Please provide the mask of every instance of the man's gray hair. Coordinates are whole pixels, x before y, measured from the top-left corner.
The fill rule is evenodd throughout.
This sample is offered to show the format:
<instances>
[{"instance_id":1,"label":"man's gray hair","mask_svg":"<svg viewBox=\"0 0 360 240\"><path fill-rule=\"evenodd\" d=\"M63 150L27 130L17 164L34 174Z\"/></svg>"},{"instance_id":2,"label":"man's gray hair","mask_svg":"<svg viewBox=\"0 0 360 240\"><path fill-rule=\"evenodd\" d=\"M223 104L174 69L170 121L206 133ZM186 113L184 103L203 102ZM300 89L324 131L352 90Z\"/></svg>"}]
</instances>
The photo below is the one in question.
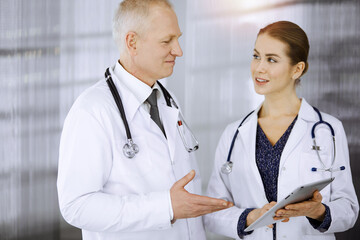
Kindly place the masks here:
<instances>
[{"instance_id":1,"label":"man's gray hair","mask_svg":"<svg viewBox=\"0 0 360 240\"><path fill-rule=\"evenodd\" d=\"M149 14L149 10L151 6L155 5L162 5L167 7L172 8L171 3L167 0L123 0L119 5L117 10L113 19L113 37L121 55L126 50L125 41L125 36L129 31L133 31L138 34L142 34L146 33L147 28L149 27L147 23L147 18Z\"/></svg>"}]
</instances>

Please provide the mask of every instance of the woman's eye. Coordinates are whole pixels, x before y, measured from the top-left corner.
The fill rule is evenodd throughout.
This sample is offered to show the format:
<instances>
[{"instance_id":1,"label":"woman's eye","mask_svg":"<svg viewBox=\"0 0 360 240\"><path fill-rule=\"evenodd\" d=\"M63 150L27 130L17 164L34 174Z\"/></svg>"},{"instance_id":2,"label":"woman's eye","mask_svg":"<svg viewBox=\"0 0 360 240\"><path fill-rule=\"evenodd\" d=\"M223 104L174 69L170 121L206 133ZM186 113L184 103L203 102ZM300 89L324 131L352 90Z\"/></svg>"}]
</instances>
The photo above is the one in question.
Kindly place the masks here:
<instances>
[{"instance_id":1,"label":"woman's eye","mask_svg":"<svg viewBox=\"0 0 360 240\"><path fill-rule=\"evenodd\" d=\"M277 61L276 60L272 58L268 58L268 61L271 63L276 63Z\"/></svg>"},{"instance_id":2,"label":"woman's eye","mask_svg":"<svg viewBox=\"0 0 360 240\"><path fill-rule=\"evenodd\" d=\"M253 55L253 59L260 59L260 57L258 55L254 54Z\"/></svg>"},{"instance_id":3,"label":"woman's eye","mask_svg":"<svg viewBox=\"0 0 360 240\"><path fill-rule=\"evenodd\" d=\"M170 40L166 40L166 41L161 42L167 44L170 43Z\"/></svg>"}]
</instances>

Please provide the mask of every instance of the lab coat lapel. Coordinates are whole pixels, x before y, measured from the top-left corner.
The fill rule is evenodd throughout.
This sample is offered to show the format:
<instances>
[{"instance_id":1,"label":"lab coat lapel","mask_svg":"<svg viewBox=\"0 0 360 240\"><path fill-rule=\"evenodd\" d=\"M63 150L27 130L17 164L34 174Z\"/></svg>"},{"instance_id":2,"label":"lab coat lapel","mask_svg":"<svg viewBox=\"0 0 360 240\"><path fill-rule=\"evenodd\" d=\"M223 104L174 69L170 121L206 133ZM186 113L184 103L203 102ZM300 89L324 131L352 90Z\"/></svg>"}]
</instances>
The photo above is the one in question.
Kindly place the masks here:
<instances>
[{"instance_id":1,"label":"lab coat lapel","mask_svg":"<svg viewBox=\"0 0 360 240\"><path fill-rule=\"evenodd\" d=\"M261 177L256 163L256 140L257 124L258 118L257 116L259 111L261 107L261 104L249 117L238 130L239 130L239 135L241 139L241 141L243 145L243 151L247 154L243 157L248 158L250 168L255 179L254 184L257 183L257 188L261 193L265 192Z\"/></svg>"},{"instance_id":2,"label":"lab coat lapel","mask_svg":"<svg viewBox=\"0 0 360 240\"><path fill-rule=\"evenodd\" d=\"M177 133L177 121L179 114L179 110L176 108L167 106L165 102L163 102L159 104L163 125L165 130L169 148L171 160L174 161L174 157L177 139L176 138L178 134Z\"/></svg>"},{"instance_id":3,"label":"lab coat lapel","mask_svg":"<svg viewBox=\"0 0 360 240\"><path fill-rule=\"evenodd\" d=\"M307 132L308 121L314 121L314 111L312 107L304 100L306 99L302 99L302 101L300 109L298 114L298 118L293 128L285 146L281 157L280 164L280 169L282 168L289 156L305 135Z\"/></svg>"},{"instance_id":4,"label":"lab coat lapel","mask_svg":"<svg viewBox=\"0 0 360 240\"><path fill-rule=\"evenodd\" d=\"M110 72L114 83L122 101L127 121L131 123L135 115L140 107L142 103L139 102L135 96L117 77L114 73L114 71L110 67ZM148 119L147 124L149 124L149 120Z\"/></svg>"},{"instance_id":5,"label":"lab coat lapel","mask_svg":"<svg viewBox=\"0 0 360 240\"><path fill-rule=\"evenodd\" d=\"M279 169L283 169L282 168L285 163L287 159L294 149L299 143L305 134L307 129L307 122L302 119L298 117L298 118L292 130L285 146L282 154L281 157Z\"/></svg>"}]
</instances>

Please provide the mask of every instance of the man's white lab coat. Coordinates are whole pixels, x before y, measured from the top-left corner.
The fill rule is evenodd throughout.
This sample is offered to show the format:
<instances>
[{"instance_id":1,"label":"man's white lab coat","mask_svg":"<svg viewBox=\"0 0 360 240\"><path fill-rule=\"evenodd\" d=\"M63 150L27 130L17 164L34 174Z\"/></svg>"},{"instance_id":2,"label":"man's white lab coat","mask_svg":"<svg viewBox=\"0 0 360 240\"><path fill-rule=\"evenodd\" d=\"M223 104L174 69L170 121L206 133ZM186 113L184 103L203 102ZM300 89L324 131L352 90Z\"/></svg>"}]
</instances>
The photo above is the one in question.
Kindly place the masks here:
<instances>
[{"instance_id":1,"label":"man's white lab coat","mask_svg":"<svg viewBox=\"0 0 360 240\"><path fill-rule=\"evenodd\" d=\"M177 129L179 110L174 107L168 107L163 97L158 100L159 111L166 133L166 139L160 129L150 117L149 113L144 109L131 91L118 80L111 68L112 78L122 99L133 140L139 147L139 153L132 159L125 157L122 149L126 141L125 128L117 107L106 82L104 79L88 89L78 98L72 107L65 121L61 138L58 179L58 189L60 209L62 214L66 221L75 226L82 229L84 240L155 239L166 239L177 240L192 239L196 240L205 239L205 235L201 217L177 220L173 225L170 221L171 201L169 191L173 184L194 168L198 174L185 188L190 192L200 194L201 188L198 168L194 156L186 151Z\"/></svg>"}]
</instances>

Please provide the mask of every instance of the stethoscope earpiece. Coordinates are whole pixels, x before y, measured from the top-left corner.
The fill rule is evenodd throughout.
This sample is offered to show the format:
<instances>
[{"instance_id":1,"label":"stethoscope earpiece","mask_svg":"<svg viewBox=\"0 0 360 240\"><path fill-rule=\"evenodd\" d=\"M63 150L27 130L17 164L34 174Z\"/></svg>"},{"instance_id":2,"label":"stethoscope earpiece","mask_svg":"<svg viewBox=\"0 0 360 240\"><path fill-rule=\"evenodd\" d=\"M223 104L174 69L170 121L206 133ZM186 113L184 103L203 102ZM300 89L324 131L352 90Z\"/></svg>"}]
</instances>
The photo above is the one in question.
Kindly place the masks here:
<instances>
[{"instance_id":1,"label":"stethoscope earpiece","mask_svg":"<svg viewBox=\"0 0 360 240\"><path fill-rule=\"evenodd\" d=\"M335 167L334 169L334 165L336 156L336 147L335 132L331 124L323 120L320 111L315 107L313 107L319 118L319 121L314 124L311 130L311 136L313 140L313 144L312 149L315 150L318 159L322 166L322 168L311 167L311 171L314 172L328 172L332 173L337 171L341 171L345 170L345 166ZM319 153L320 148L321 147L317 146L315 132L317 126L322 125L320 124L326 125L329 129L331 133L332 137L333 149L332 159L330 167L326 167Z\"/></svg>"}]
</instances>

